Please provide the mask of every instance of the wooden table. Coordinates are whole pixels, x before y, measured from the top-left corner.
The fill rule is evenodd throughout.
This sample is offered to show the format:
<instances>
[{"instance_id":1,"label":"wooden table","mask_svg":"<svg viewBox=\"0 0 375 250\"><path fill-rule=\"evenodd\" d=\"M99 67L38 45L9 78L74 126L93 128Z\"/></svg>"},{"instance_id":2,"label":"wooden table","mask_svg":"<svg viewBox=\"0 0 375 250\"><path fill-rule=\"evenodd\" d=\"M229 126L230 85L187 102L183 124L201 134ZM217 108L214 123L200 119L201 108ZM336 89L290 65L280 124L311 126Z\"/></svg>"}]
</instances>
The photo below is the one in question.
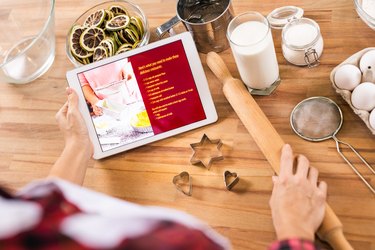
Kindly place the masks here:
<instances>
[{"instance_id":1,"label":"wooden table","mask_svg":"<svg viewBox=\"0 0 375 250\"><path fill-rule=\"evenodd\" d=\"M205 55L201 54L202 60L219 117L215 124L198 129L99 161L91 161L83 186L123 199L145 205L159 205L183 210L196 216L230 239L235 249L263 249L275 239L268 203L272 187L271 178L273 171L223 95L220 83L206 66ZM310 69L289 65L282 56L280 31L273 32L282 81L276 92L266 97L255 97L255 99L284 140L292 145L297 153L302 153L308 156L314 166L319 169L321 179L329 183L328 202L343 223L345 235L355 249L375 249L375 197L339 156L333 140L317 143L307 142L295 135L289 125L289 114L297 103L307 97L320 95L332 98L343 110L345 121L338 137L356 147L371 165L375 166L375 137L331 86L329 75L333 68L348 57L358 51L375 45L375 33L361 21L354 9L354 3L349 0L262 1L234 0L233 4L236 14L251 10L258 11L265 15L277 7L284 5L296 5L305 9L305 16L314 19L319 23L325 44L320 66ZM65 72L73 68L65 53L65 38L70 25L81 13L100 0L58 0L56 4L56 56L54 64L46 74L32 83L20 86L1 83L0 88L0 182L13 189L18 189L31 181L45 177L65 144L53 117L66 98L64 92L66 85ZM189 144L199 141L205 132L211 139L222 139L224 160L214 163L209 172L203 167L192 166L189 162L192 152ZM155 40L155 28L175 14L175 0L133 0L143 9L149 18L152 34L151 40ZM173 176L185 170L193 176L193 195L189 198L177 191L172 183ZM242 179L232 192L225 190L222 175L225 170L236 171ZM221 53L233 75L239 77L231 52L227 50ZM374 186L375 178L360 164L359 169ZM352 160L359 165L357 159Z\"/></svg>"}]
</instances>

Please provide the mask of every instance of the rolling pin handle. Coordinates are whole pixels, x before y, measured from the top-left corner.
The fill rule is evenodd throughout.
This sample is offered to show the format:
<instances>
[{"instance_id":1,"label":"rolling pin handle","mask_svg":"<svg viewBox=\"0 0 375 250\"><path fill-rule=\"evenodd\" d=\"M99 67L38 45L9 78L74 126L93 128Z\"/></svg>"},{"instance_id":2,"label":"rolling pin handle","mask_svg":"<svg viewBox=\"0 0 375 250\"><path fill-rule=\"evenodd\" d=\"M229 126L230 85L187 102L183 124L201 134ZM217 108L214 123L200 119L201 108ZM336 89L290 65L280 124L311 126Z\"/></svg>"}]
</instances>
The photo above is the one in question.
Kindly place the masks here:
<instances>
[{"instance_id":1,"label":"rolling pin handle","mask_svg":"<svg viewBox=\"0 0 375 250\"><path fill-rule=\"evenodd\" d=\"M227 67L222 59L217 53L213 52L209 52L207 55L207 57L206 62L209 66L214 75L224 83L233 78Z\"/></svg>"}]
</instances>

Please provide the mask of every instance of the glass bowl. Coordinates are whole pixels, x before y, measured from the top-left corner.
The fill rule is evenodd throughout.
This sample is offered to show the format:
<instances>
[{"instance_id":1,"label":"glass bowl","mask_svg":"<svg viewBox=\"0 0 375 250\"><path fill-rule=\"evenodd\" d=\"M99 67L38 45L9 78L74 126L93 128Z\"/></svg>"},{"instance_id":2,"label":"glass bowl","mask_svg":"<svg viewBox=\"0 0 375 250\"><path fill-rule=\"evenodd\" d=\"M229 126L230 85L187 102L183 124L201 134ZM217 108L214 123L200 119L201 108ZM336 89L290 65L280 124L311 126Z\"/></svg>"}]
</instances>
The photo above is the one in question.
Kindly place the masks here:
<instances>
[{"instance_id":1,"label":"glass bowl","mask_svg":"<svg viewBox=\"0 0 375 250\"><path fill-rule=\"evenodd\" d=\"M375 6L374 1L364 0L354 0L355 8L357 12L360 17L368 26L374 30L375 30Z\"/></svg>"},{"instance_id":2,"label":"glass bowl","mask_svg":"<svg viewBox=\"0 0 375 250\"><path fill-rule=\"evenodd\" d=\"M130 2L123 0L115 0L113 1L106 1L94 6L87 10L80 16L75 20L68 32L66 39L66 52L69 59L74 65L75 67L79 67L85 64L91 63L93 62L92 57L88 57L90 61L83 61L73 55L70 44L70 39L71 33L77 25L84 26L85 21L90 15L99 10L109 10L113 6L120 6L126 10L129 17L136 17L142 22L144 31L142 36L135 42L131 48L132 49L146 45L149 41L150 36L150 32L149 28L148 21L144 13L140 7ZM105 28L104 28L106 20L100 26L105 32L106 39L107 38L111 37L115 44L117 50L120 48L124 41L117 37L118 31L109 31ZM114 37L114 32L116 35L116 40ZM113 55L107 56L109 57Z\"/></svg>"},{"instance_id":3,"label":"glass bowl","mask_svg":"<svg viewBox=\"0 0 375 250\"><path fill-rule=\"evenodd\" d=\"M28 83L36 79L46 72L53 63L55 56L54 8L55 0L1 0L0 9L0 82L20 84Z\"/></svg>"}]
</instances>

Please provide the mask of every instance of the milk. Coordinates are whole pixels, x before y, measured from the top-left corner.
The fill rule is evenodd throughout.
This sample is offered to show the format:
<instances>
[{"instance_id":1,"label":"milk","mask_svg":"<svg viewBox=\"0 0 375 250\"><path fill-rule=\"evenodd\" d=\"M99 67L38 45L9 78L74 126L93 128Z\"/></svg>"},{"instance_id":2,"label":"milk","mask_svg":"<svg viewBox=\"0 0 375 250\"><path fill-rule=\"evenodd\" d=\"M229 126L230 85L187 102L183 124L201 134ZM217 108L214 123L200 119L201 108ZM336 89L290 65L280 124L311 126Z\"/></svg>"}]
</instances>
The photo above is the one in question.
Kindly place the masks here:
<instances>
[{"instance_id":1,"label":"milk","mask_svg":"<svg viewBox=\"0 0 375 250\"><path fill-rule=\"evenodd\" d=\"M230 35L231 47L242 81L251 88L258 89L264 89L269 87L279 79L279 70L273 41L271 31L267 24L257 21L247 21L240 24L236 27L234 29Z\"/></svg>"}]
</instances>

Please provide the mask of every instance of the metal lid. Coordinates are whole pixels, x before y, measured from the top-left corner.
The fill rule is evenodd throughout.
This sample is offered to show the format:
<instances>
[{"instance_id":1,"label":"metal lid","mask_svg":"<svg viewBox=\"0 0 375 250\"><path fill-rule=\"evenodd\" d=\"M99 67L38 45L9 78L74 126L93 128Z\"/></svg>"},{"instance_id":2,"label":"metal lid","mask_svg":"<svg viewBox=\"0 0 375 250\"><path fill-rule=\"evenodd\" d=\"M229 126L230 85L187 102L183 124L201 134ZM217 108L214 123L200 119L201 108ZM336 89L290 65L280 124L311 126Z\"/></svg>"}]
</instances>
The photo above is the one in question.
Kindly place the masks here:
<instances>
[{"instance_id":1,"label":"metal lid","mask_svg":"<svg viewBox=\"0 0 375 250\"><path fill-rule=\"evenodd\" d=\"M278 8L274 9L271 13L268 14L267 18L272 28L278 29L282 29L287 23L294 19L298 19L302 17L304 13L303 9L295 6L285 6Z\"/></svg>"}]
</instances>

